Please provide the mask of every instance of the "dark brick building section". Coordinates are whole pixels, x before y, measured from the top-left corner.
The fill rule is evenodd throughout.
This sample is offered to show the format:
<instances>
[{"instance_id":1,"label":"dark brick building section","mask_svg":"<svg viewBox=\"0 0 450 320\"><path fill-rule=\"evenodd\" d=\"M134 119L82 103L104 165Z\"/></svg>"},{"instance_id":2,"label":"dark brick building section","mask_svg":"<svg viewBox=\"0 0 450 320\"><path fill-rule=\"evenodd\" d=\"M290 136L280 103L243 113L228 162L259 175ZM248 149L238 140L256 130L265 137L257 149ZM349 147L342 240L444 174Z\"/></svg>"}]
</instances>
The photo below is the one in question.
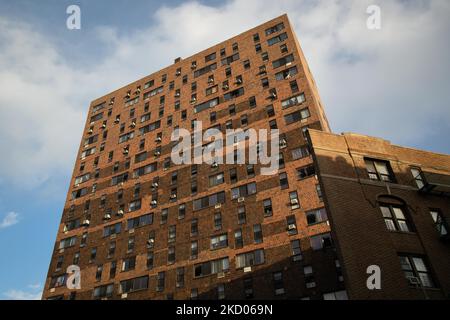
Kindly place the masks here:
<instances>
[{"instance_id":1,"label":"dark brick building section","mask_svg":"<svg viewBox=\"0 0 450 320\"><path fill-rule=\"evenodd\" d=\"M59 229L43 295L44 299L209 299L346 298L340 266L333 243L329 237L330 230L319 187L307 146L305 133L307 128L330 131L314 81L287 16L284 15L185 59L177 59L174 64L93 101L90 107ZM203 121L203 128L214 127L221 129L245 127L268 129L278 127L283 135L280 175L262 176L258 164L253 168L243 165L175 165L170 162L171 134L175 127L190 129L194 120ZM67 267L74 264L81 268L81 290L70 290L65 286ZM234 200L231 195L232 189L252 183ZM208 201L196 201L211 196Z\"/></svg>"},{"instance_id":2,"label":"dark brick building section","mask_svg":"<svg viewBox=\"0 0 450 320\"><path fill-rule=\"evenodd\" d=\"M333 234L341 264L349 299L450 299L450 239L449 235L450 207L450 156L393 145L385 140L351 133L339 135L313 130L309 130L309 139ZM378 265L381 270L381 290L369 290L366 285L366 281L369 276L366 272L369 265Z\"/></svg>"}]
</instances>

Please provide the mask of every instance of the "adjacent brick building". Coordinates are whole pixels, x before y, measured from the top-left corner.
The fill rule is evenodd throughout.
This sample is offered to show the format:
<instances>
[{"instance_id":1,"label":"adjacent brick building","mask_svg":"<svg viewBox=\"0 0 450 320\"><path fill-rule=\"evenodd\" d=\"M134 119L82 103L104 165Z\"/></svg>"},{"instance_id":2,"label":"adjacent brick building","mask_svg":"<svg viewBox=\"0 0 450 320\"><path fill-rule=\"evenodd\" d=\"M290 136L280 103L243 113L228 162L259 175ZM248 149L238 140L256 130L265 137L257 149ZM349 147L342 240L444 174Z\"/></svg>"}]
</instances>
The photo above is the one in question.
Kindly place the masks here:
<instances>
[{"instance_id":1,"label":"adjacent brick building","mask_svg":"<svg viewBox=\"0 0 450 320\"><path fill-rule=\"evenodd\" d=\"M43 299L252 299L299 299L346 298L343 277L330 232L327 216L306 140L306 130L311 128L328 132L329 128L314 81L287 16L283 15L186 59L176 59L174 64L93 101L90 107L58 233L43 295ZM261 176L259 165L174 165L170 160L172 131L176 128L191 129L195 120L203 122L203 128L280 128L281 168L277 175ZM78 265L81 269L81 290L67 289L67 270L69 265Z\"/></svg>"},{"instance_id":2,"label":"adjacent brick building","mask_svg":"<svg viewBox=\"0 0 450 320\"><path fill-rule=\"evenodd\" d=\"M308 134L320 184L322 189L343 274L349 299L450 299L450 237L449 233L450 209L450 156L393 145L387 140L350 133L339 135L310 129ZM381 290L369 290L366 283L368 277L367 268L373 265L379 266L381 273Z\"/></svg>"}]
</instances>

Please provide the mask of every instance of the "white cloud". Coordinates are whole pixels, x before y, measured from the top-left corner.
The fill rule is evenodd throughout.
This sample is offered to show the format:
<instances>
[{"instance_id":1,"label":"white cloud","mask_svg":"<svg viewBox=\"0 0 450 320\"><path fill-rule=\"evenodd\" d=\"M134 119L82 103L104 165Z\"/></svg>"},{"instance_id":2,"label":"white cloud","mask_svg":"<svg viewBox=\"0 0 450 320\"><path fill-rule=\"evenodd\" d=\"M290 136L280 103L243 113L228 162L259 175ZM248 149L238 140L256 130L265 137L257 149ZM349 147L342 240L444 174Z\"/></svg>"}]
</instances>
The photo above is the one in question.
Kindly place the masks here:
<instances>
[{"instance_id":1,"label":"white cloud","mask_svg":"<svg viewBox=\"0 0 450 320\"><path fill-rule=\"evenodd\" d=\"M14 225L18 223L19 221L19 214L14 212L8 212L0 223L0 229L6 228Z\"/></svg>"},{"instance_id":2,"label":"white cloud","mask_svg":"<svg viewBox=\"0 0 450 320\"><path fill-rule=\"evenodd\" d=\"M9 300L40 300L42 295L42 292L37 292L33 289L31 292L19 290L13 290L15 289L7 291L3 294L6 299Z\"/></svg>"},{"instance_id":3,"label":"white cloud","mask_svg":"<svg viewBox=\"0 0 450 320\"><path fill-rule=\"evenodd\" d=\"M366 7L374 1L362 0L332 0L322 1L306 0L264 1L258 0L228 1L217 9L194 1L172 7L164 6L155 12L151 26L125 34L115 27L99 26L96 31L96 45L108 46L107 57L97 57L85 68L80 69L65 59L58 47L46 36L34 30L32 26L14 22L0 14L0 148L4 151L0 160L0 184L12 183L18 186L30 188L38 186L52 177L72 170L89 102L97 97L170 64L175 56L188 56L279 15L287 12L299 38L319 87L332 128L338 131L353 131L384 137L398 143L413 145L422 141L431 141L436 134L449 136L450 102L450 59L450 44L445 40L450 26L450 3L444 0L414 1L377 1L382 11L382 30L370 32L366 27Z\"/></svg>"}]
</instances>

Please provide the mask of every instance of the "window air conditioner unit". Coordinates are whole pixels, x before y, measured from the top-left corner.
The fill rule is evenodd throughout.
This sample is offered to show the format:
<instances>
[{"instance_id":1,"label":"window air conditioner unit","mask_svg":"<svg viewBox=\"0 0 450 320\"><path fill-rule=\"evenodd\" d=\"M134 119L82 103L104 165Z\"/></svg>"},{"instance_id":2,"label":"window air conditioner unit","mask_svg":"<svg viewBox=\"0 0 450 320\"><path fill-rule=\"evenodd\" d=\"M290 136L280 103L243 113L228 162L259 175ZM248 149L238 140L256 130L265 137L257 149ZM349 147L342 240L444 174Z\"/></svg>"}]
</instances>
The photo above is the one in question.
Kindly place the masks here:
<instances>
[{"instance_id":1,"label":"window air conditioner unit","mask_svg":"<svg viewBox=\"0 0 450 320\"><path fill-rule=\"evenodd\" d=\"M215 209L220 209L221 207L221 203L219 203L215 205Z\"/></svg>"},{"instance_id":2,"label":"window air conditioner unit","mask_svg":"<svg viewBox=\"0 0 450 320\"><path fill-rule=\"evenodd\" d=\"M224 278L225 277L225 273L223 272L219 272L218 274L217 272L217 277L220 278Z\"/></svg>"},{"instance_id":3,"label":"window air conditioner unit","mask_svg":"<svg viewBox=\"0 0 450 320\"><path fill-rule=\"evenodd\" d=\"M281 139L280 142L280 147L284 148L287 147L287 141L285 139Z\"/></svg>"},{"instance_id":4,"label":"window air conditioner unit","mask_svg":"<svg viewBox=\"0 0 450 320\"><path fill-rule=\"evenodd\" d=\"M106 124L102 124L102 128L105 129L106 128Z\"/></svg>"},{"instance_id":5,"label":"window air conditioner unit","mask_svg":"<svg viewBox=\"0 0 450 320\"><path fill-rule=\"evenodd\" d=\"M179 72L178 70L176 73L176 76L180 76L181 74L180 70Z\"/></svg>"},{"instance_id":6,"label":"window air conditioner unit","mask_svg":"<svg viewBox=\"0 0 450 320\"><path fill-rule=\"evenodd\" d=\"M64 234L65 233L68 232L68 228L66 224L63 229Z\"/></svg>"},{"instance_id":7,"label":"window air conditioner unit","mask_svg":"<svg viewBox=\"0 0 450 320\"><path fill-rule=\"evenodd\" d=\"M277 98L277 94L274 92L273 91L270 95L271 100L272 99L276 99Z\"/></svg>"},{"instance_id":8,"label":"window air conditioner unit","mask_svg":"<svg viewBox=\"0 0 450 320\"><path fill-rule=\"evenodd\" d=\"M126 98L130 98L131 94L129 92L126 94Z\"/></svg>"},{"instance_id":9,"label":"window air conditioner unit","mask_svg":"<svg viewBox=\"0 0 450 320\"><path fill-rule=\"evenodd\" d=\"M129 150L125 148L123 150L123 154L125 155L129 153Z\"/></svg>"},{"instance_id":10,"label":"window air conditioner unit","mask_svg":"<svg viewBox=\"0 0 450 320\"><path fill-rule=\"evenodd\" d=\"M252 270L251 266L247 267L246 267L243 269L244 273L251 272Z\"/></svg>"},{"instance_id":11,"label":"window air conditioner unit","mask_svg":"<svg viewBox=\"0 0 450 320\"><path fill-rule=\"evenodd\" d=\"M245 201L245 197L239 197L238 199L238 203L244 202Z\"/></svg>"},{"instance_id":12,"label":"window air conditioner unit","mask_svg":"<svg viewBox=\"0 0 450 320\"><path fill-rule=\"evenodd\" d=\"M242 79L237 79L235 83L238 84L236 85L242 84L243 80L242 82Z\"/></svg>"},{"instance_id":13,"label":"window air conditioner unit","mask_svg":"<svg viewBox=\"0 0 450 320\"><path fill-rule=\"evenodd\" d=\"M209 78L208 80L208 84L213 84L214 82L214 78Z\"/></svg>"},{"instance_id":14,"label":"window air conditioner unit","mask_svg":"<svg viewBox=\"0 0 450 320\"><path fill-rule=\"evenodd\" d=\"M219 163L215 162L210 166L213 168L218 168L218 164Z\"/></svg>"},{"instance_id":15,"label":"window air conditioner unit","mask_svg":"<svg viewBox=\"0 0 450 320\"><path fill-rule=\"evenodd\" d=\"M292 63L293 62L288 62L284 65L287 67L291 65Z\"/></svg>"},{"instance_id":16,"label":"window air conditioner unit","mask_svg":"<svg viewBox=\"0 0 450 320\"><path fill-rule=\"evenodd\" d=\"M152 246L154 243L154 239L148 239L147 241L147 245Z\"/></svg>"},{"instance_id":17,"label":"window air conditioner unit","mask_svg":"<svg viewBox=\"0 0 450 320\"><path fill-rule=\"evenodd\" d=\"M157 182L153 182L152 185L153 188L158 188L158 186L159 186Z\"/></svg>"},{"instance_id":18,"label":"window air conditioner unit","mask_svg":"<svg viewBox=\"0 0 450 320\"><path fill-rule=\"evenodd\" d=\"M180 93L176 93L175 96L176 97L180 97Z\"/></svg>"},{"instance_id":19,"label":"window air conditioner unit","mask_svg":"<svg viewBox=\"0 0 450 320\"><path fill-rule=\"evenodd\" d=\"M157 200L152 200L151 203L151 205L157 205Z\"/></svg>"},{"instance_id":20,"label":"window air conditioner unit","mask_svg":"<svg viewBox=\"0 0 450 320\"><path fill-rule=\"evenodd\" d=\"M196 102L196 98L192 98L194 99L191 99L190 103L193 104L197 103Z\"/></svg>"},{"instance_id":21,"label":"window air conditioner unit","mask_svg":"<svg viewBox=\"0 0 450 320\"><path fill-rule=\"evenodd\" d=\"M285 77L285 79L290 79L291 78L291 74L289 72Z\"/></svg>"},{"instance_id":22,"label":"window air conditioner unit","mask_svg":"<svg viewBox=\"0 0 450 320\"><path fill-rule=\"evenodd\" d=\"M110 106L114 104L114 101L110 101L109 104Z\"/></svg>"},{"instance_id":23,"label":"window air conditioner unit","mask_svg":"<svg viewBox=\"0 0 450 320\"><path fill-rule=\"evenodd\" d=\"M297 205L298 203L298 199L291 199L291 205Z\"/></svg>"},{"instance_id":24,"label":"window air conditioner unit","mask_svg":"<svg viewBox=\"0 0 450 320\"><path fill-rule=\"evenodd\" d=\"M121 299L126 299L127 297L127 293L125 293L121 295Z\"/></svg>"},{"instance_id":25,"label":"window air conditioner unit","mask_svg":"<svg viewBox=\"0 0 450 320\"><path fill-rule=\"evenodd\" d=\"M175 194L171 194L170 199L176 199L177 197L177 195Z\"/></svg>"},{"instance_id":26,"label":"window air conditioner unit","mask_svg":"<svg viewBox=\"0 0 450 320\"><path fill-rule=\"evenodd\" d=\"M295 230L296 229L296 225L294 224L289 224L288 226L288 230Z\"/></svg>"},{"instance_id":27,"label":"window air conditioner unit","mask_svg":"<svg viewBox=\"0 0 450 320\"><path fill-rule=\"evenodd\" d=\"M196 63L192 63L191 65L191 69L193 69L197 68L197 64Z\"/></svg>"},{"instance_id":28,"label":"window air conditioner unit","mask_svg":"<svg viewBox=\"0 0 450 320\"><path fill-rule=\"evenodd\" d=\"M229 88L229 86L227 85L225 85L221 88L224 90L228 90Z\"/></svg>"},{"instance_id":29,"label":"window air conditioner unit","mask_svg":"<svg viewBox=\"0 0 450 320\"><path fill-rule=\"evenodd\" d=\"M93 128L89 129L88 134L92 134L93 133L93 129L91 129Z\"/></svg>"},{"instance_id":30,"label":"window air conditioner unit","mask_svg":"<svg viewBox=\"0 0 450 320\"><path fill-rule=\"evenodd\" d=\"M115 120L115 123L119 123L120 121L119 117L118 119L117 117Z\"/></svg>"},{"instance_id":31,"label":"window air conditioner unit","mask_svg":"<svg viewBox=\"0 0 450 320\"><path fill-rule=\"evenodd\" d=\"M84 219L86 220L83 220L82 225L85 226L89 226L90 222L88 219Z\"/></svg>"},{"instance_id":32,"label":"window air conditioner unit","mask_svg":"<svg viewBox=\"0 0 450 320\"><path fill-rule=\"evenodd\" d=\"M421 284L419 278L411 276L406 278L408 279L408 280L410 284L416 286L420 286Z\"/></svg>"},{"instance_id":33,"label":"window air conditioner unit","mask_svg":"<svg viewBox=\"0 0 450 320\"><path fill-rule=\"evenodd\" d=\"M117 215L121 216L125 213L124 212L123 210L118 210Z\"/></svg>"},{"instance_id":34,"label":"window air conditioner unit","mask_svg":"<svg viewBox=\"0 0 450 320\"><path fill-rule=\"evenodd\" d=\"M155 140L155 142L159 143L163 140L162 139L161 137L157 137Z\"/></svg>"},{"instance_id":35,"label":"window air conditioner unit","mask_svg":"<svg viewBox=\"0 0 450 320\"><path fill-rule=\"evenodd\" d=\"M130 127L134 128L136 125L135 121L134 123L133 121L130 125Z\"/></svg>"},{"instance_id":36,"label":"window air conditioner unit","mask_svg":"<svg viewBox=\"0 0 450 320\"><path fill-rule=\"evenodd\" d=\"M160 151L155 151L154 154L156 156L160 156L161 152L160 154Z\"/></svg>"},{"instance_id":37,"label":"window air conditioner unit","mask_svg":"<svg viewBox=\"0 0 450 320\"><path fill-rule=\"evenodd\" d=\"M138 88L135 93L136 94L140 94L141 93L141 89L139 88Z\"/></svg>"},{"instance_id":38,"label":"window air conditioner unit","mask_svg":"<svg viewBox=\"0 0 450 320\"><path fill-rule=\"evenodd\" d=\"M109 214L105 214L104 216L104 220L110 220L111 219L111 215Z\"/></svg>"}]
</instances>

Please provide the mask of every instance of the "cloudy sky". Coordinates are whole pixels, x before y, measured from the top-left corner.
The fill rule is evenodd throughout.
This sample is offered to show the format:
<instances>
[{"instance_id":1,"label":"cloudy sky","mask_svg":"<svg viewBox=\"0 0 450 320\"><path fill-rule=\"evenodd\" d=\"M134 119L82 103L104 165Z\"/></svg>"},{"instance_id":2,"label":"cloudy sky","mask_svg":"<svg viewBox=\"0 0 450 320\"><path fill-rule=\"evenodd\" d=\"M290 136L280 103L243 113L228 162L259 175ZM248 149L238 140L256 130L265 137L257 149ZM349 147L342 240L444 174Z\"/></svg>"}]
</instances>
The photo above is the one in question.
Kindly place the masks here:
<instances>
[{"instance_id":1,"label":"cloudy sky","mask_svg":"<svg viewBox=\"0 0 450 320\"><path fill-rule=\"evenodd\" d=\"M0 299L34 299L39 297L44 281L88 107L91 100L172 63L176 56L186 57L284 13L288 13L316 79L332 129L336 132L352 131L382 137L395 143L450 154L450 43L447 38L450 27L450 0L323 0L293 0L167 1L108 1L98 0L80 1L50 0L32 1L18 0L12 1L0 0L0 210ZM66 25L66 9L71 3L81 7L81 30L67 30ZM381 7L381 30L368 30L366 9L371 3Z\"/></svg>"}]
</instances>

